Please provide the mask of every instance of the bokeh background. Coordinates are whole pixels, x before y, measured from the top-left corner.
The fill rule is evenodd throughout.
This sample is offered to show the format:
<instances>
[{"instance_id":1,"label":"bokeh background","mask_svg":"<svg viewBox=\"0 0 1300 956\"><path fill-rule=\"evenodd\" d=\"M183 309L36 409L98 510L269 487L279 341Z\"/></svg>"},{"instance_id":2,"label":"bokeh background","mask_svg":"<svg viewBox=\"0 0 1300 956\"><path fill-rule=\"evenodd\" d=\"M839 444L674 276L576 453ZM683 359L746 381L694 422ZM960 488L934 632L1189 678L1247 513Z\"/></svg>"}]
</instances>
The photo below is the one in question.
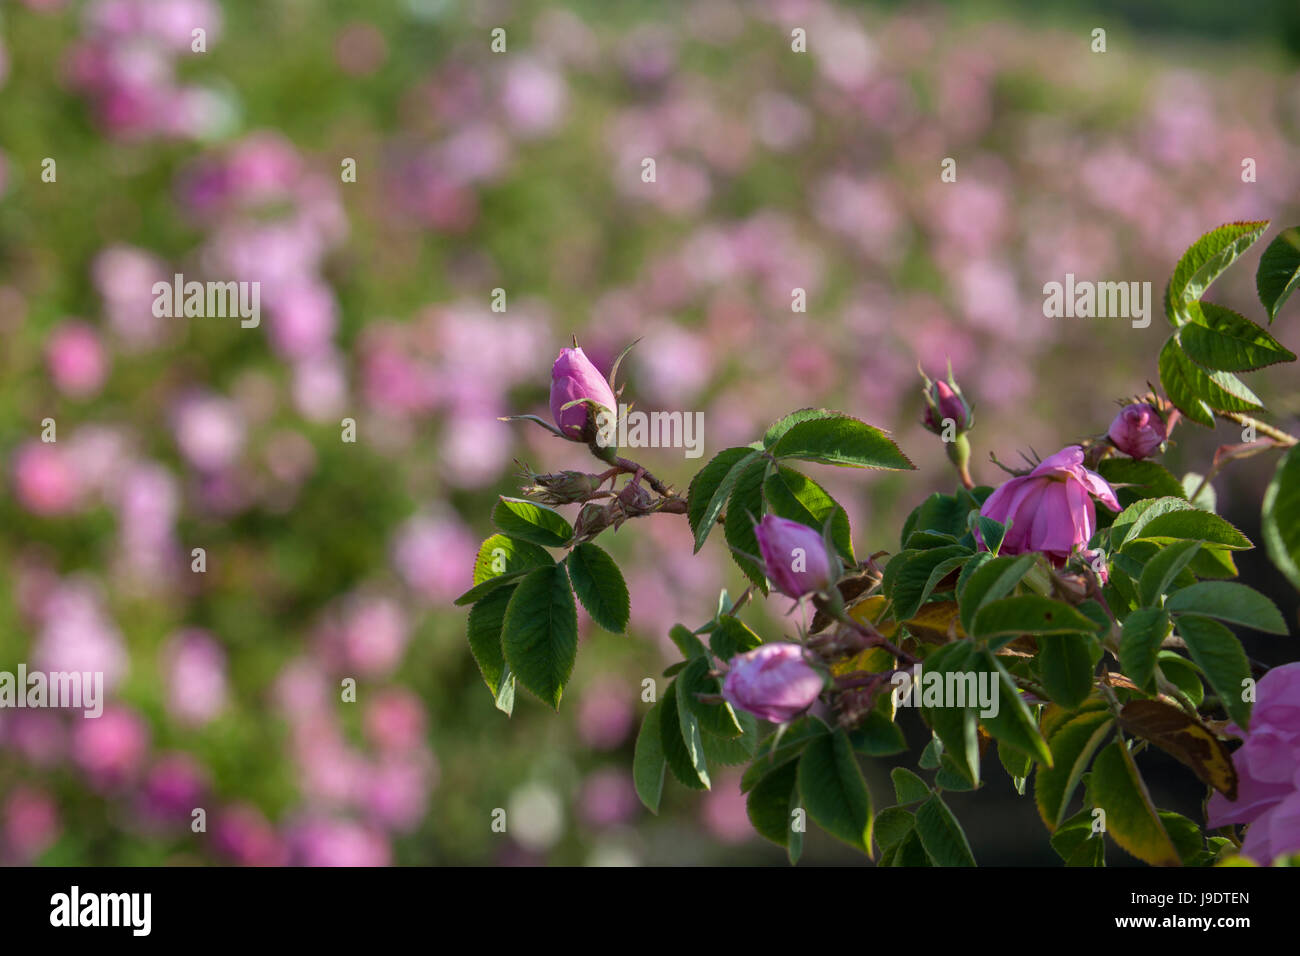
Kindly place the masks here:
<instances>
[{"instance_id":1,"label":"bokeh background","mask_svg":"<svg viewBox=\"0 0 1300 956\"><path fill-rule=\"evenodd\" d=\"M1164 283L1182 249L1217 223L1244 218L1300 219L1300 18L1289 1L1252 3L1248 16L1215 0L1152 3L853 4L811 0L549 3L496 0L7 0L0 20L0 668L102 669L111 693L98 721L52 711L0 711L0 861L12 864L775 863L784 855L750 832L734 772L701 797L669 783L660 817L640 808L629 776L643 680L675 659L667 628L706 620L721 588L741 585L719 540L694 557L683 519L644 518L603 539L624 566L634 599L630 635L608 635L585 619L578 668L558 716L522 694L512 720L495 710L468 651L458 608L494 496L515 489L516 456L543 471L587 466L583 449L498 415L545 411L550 361L574 333L602 369L634 337L625 394L641 408L705 412L705 454L755 439L769 421L800 405L832 405L890 430L921 469L912 476L817 473L851 513L859 553L894 548L907 509L953 481L936 438L921 430L917 362L936 375L948 359L977 409L976 480L997 481L989 451L1008 461L1104 431L1119 400L1153 381L1164 324L1043 318L1041 286L1065 277ZM997 775L981 792L951 798L982 863L1054 863L1031 803ZM179 271L187 278L261 282L263 322L153 317L151 285ZM1271 462L1254 458L1215 481L1221 511L1254 538ZM1161 804L1199 818L1199 788L1181 768L1151 755L1152 781ZM1284 425L1300 415L1294 370L1282 367L1248 379ZM1168 462L1177 473L1206 467L1214 447L1238 436L1179 428ZM1212 290L1216 300L1260 319L1251 279L1262 244ZM1245 580L1270 592L1294 623L1297 598L1257 552L1240 560ZM638 455L679 486L702 464L671 449ZM749 620L770 637L793 626L776 600ZM1296 657L1290 646L1248 640L1248 650L1271 664ZM889 803L888 760L866 768L879 805ZM817 834L805 860L854 861ZM1300 320L1284 312L1276 335L1300 351ZM957 159L957 183L939 181L944 157ZM339 700L345 676L359 682L356 703ZM656 158L657 183L641 182L642 158ZM190 831L192 808L207 810L207 832ZM493 809L508 810L508 833L491 831ZM191 549L206 549L207 572L191 572ZM494 27L506 28L507 52L490 52ZM807 290L807 313L791 312L793 288ZM1090 52L1095 27L1107 30L1107 53ZM807 53L791 52L793 28L807 31ZM341 419L356 420L357 442L341 441ZM1257 182L1241 181L1245 157L1256 160ZM193 28L206 30L206 52L192 51Z\"/></svg>"}]
</instances>

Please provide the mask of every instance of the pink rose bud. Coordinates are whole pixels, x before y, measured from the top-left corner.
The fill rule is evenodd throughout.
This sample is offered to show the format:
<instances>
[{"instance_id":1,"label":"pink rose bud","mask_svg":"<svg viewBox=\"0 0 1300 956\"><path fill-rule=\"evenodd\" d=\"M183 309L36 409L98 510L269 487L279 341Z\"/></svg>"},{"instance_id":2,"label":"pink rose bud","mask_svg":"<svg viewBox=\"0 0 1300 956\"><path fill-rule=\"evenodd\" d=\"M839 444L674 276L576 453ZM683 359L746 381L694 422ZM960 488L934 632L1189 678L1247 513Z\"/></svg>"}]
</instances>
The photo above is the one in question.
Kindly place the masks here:
<instances>
[{"instance_id":1,"label":"pink rose bud","mask_svg":"<svg viewBox=\"0 0 1300 956\"><path fill-rule=\"evenodd\" d=\"M1108 433L1111 442L1122 452L1135 459L1141 459L1149 456L1159 449L1167 435L1165 423L1157 411L1148 403L1133 403L1124 407L1111 423Z\"/></svg>"},{"instance_id":2,"label":"pink rose bud","mask_svg":"<svg viewBox=\"0 0 1300 956\"><path fill-rule=\"evenodd\" d=\"M1097 474L1083 467L1083 453L1080 446L1070 446L1041 462L1030 474L1011 478L993 492L981 507L981 515L1010 525L999 553L1012 555L1029 552L1045 553L1060 567L1075 551L1086 546L1096 527L1096 517L1092 496L1096 497L1111 510L1120 511L1119 504L1109 484Z\"/></svg>"},{"instance_id":3,"label":"pink rose bud","mask_svg":"<svg viewBox=\"0 0 1300 956\"><path fill-rule=\"evenodd\" d=\"M831 563L822 535L810 526L768 514L754 528L767 576L775 588L785 595L797 599L807 594L827 589L833 582Z\"/></svg>"},{"instance_id":4,"label":"pink rose bud","mask_svg":"<svg viewBox=\"0 0 1300 956\"><path fill-rule=\"evenodd\" d=\"M565 408L569 402L589 400L616 413L617 405L611 386L585 355L581 348L563 348L553 365L550 398L550 408L556 424L566 437L575 441L586 441L595 435L588 432L588 406L580 404Z\"/></svg>"},{"instance_id":5,"label":"pink rose bud","mask_svg":"<svg viewBox=\"0 0 1300 956\"><path fill-rule=\"evenodd\" d=\"M924 382L923 391L926 407L922 422L927 429L937 434L943 434L945 421L951 420L957 435L967 431L973 426L973 411L966 401L960 388L955 381L949 366L948 380L932 381L922 372Z\"/></svg>"},{"instance_id":6,"label":"pink rose bud","mask_svg":"<svg viewBox=\"0 0 1300 956\"><path fill-rule=\"evenodd\" d=\"M723 686L723 696L728 702L761 718L777 723L788 722L809 708L818 698L824 686L823 676L807 662L802 646L790 643L765 644L733 658Z\"/></svg>"}]
</instances>

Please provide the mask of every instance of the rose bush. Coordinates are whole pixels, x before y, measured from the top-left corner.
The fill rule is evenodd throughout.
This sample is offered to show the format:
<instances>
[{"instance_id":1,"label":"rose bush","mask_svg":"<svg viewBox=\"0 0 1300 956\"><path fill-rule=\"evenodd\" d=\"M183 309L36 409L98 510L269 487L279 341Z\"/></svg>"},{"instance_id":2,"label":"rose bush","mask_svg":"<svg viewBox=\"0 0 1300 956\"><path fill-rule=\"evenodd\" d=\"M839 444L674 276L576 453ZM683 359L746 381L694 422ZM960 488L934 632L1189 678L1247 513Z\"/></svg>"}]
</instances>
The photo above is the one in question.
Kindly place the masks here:
<instances>
[{"instance_id":1,"label":"rose bush","mask_svg":"<svg viewBox=\"0 0 1300 956\"><path fill-rule=\"evenodd\" d=\"M1273 563L1300 588L1300 440L1244 412L1261 408L1235 371L1296 359L1252 320L1201 300L1205 290L1268 226L1259 222L1227 224L1203 236L1178 262L1165 297L1171 333L1158 360L1162 391L1125 406L1106 432L1014 471L997 489L973 484L969 471L971 412L955 381L924 383L926 427L944 439L961 484L954 494L934 494L909 514L897 549L857 559L845 509L793 463L907 471L914 467L886 432L837 411L805 408L777 421L755 442L721 450L696 474L684 496L595 436L586 413L613 405L613 388L574 345L556 360L551 405L562 438L583 437L608 470L598 475L537 476L523 499L501 497L493 516L499 532L483 543L470 592L469 642L499 708L511 712L518 683L558 710L577 651L575 597L606 630L623 631L631 597L616 562L592 540L631 519L663 513L687 518L698 550L717 526L751 585L735 600L724 590L712 617L694 629L677 624L669 635L683 656L643 720L632 768L638 794L649 809L658 810L666 774L692 789L711 789L713 766L747 762L740 784L754 829L800 859L804 814L844 842L891 865L970 865L976 860L943 794L978 788L987 777L989 746L1022 794L1033 779L1033 798L1054 848L1069 865L1104 865L1105 835L1129 854L1151 864L1267 863L1300 851L1298 664L1261 674L1227 624L1286 635L1287 624L1268 597L1236 581L1235 553L1254 545L1152 457L1180 415L1202 426L1221 418L1240 424L1253 441L1219 449L1214 469L1259 450L1283 452L1260 516ZM1186 765L1212 794L1205 824L1154 806L1136 759L1147 745L1162 749ZM932 734L917 763L932 781L900 767L893 771L895 805L879 809L857 762L906 750L895 711L916 704ZM1286 230L1263 254L1256 283L1270 317L1300 281L1300 230ZM773 590L817 612L778 637L759 634L740 619L744 605ZM582 502L577 528L548 505ZM1248 824L1244 843L1232 824Z\"/></svg>"}]
</instances>

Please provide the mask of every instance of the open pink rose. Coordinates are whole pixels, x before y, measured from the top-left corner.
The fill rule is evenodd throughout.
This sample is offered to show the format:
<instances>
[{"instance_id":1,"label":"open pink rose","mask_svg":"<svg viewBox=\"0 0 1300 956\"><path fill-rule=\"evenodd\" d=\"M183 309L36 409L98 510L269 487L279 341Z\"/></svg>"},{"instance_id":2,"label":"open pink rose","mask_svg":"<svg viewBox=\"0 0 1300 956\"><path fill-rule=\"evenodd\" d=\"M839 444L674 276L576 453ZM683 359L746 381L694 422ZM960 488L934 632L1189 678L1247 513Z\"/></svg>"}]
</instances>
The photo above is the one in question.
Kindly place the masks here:
<instances>
[{"instance_id":1,"label":"open pink rose","mask_svg":"<svg viewBox=\"0 0 1300 956\"><path fill-rule=\"evenodd\" d=\"M1300 853L1300 661L1271 669L1258 683L1249 730L1244 732L1245 744L1232 755L1238 777L1238 794L1235 802L1215 791L1207 806L1207 827L1216 828L1231 824L1250 824L1241 853L1264 866L1270 864L1279 856ZM1243 734L1240 728L1229 726L1229 732Z\"/></svg>"},{"instance_id":2,"label":"open pink rose","mask_svg":"<svg viewBox=\"0 0 1300 956\"><path fill-rule=\"evenodd\" d=\"M1094 533L1096 522L1094 496L1111 510L1118 511L1120 507L1112 489L1103 478L1083 467L1083 453L1080 446L1070 446L1044 460L1028 475L1011 478L994 491L981 507L981 515L1011 526L1000 548L1003 555L1042 551L1060 566L1076 550L1085 546Z\"/></svg>"}]
</instances>

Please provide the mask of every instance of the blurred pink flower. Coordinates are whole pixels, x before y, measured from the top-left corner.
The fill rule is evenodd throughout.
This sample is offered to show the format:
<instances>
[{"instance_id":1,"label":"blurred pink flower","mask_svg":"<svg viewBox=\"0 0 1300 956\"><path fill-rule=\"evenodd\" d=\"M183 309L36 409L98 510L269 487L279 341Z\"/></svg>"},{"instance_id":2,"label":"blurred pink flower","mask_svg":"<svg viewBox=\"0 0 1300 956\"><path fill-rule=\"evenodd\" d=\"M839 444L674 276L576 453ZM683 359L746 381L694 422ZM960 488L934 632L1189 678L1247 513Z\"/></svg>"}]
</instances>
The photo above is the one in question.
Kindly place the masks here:
<instances>
[{"instance_id":1,"label":"blurred pink flower","mask_svg":"<svg viewBox=\"0 0 1300 956\"><path fill-rule=\"evenodd\" d=\"M325 867L330 866L357 867L388 866L391 862L391 848L381 833L365 825L341 819L315 818L293 827L290 839L294 865Z\"/></svg>"},{"instance_id":2,"label":"blurred pink flower","mask_svg":"<svg viewBox=\"0 0 1300 956\"><path fill-rule=\"evenodd\" d=\"M436 767L426 752L418 750L407 754L386 756L366 770L363 794L361 800L371 819L380 826L399 832L410 832L416 828L426 813L429 793L435 785Z\"/></svg>"},{"instance_id":3,"label":"blurred pink flower","mask_svg":"<svg viewBox=\"0 0 1300 956\"><path fill-rule=\"evenodd\" d=\"M381 691L375 696L368 698L363 719L367 737L373 745L382 751L403 752L415 749L422 745L426 730L424 704L418 696L403 688L389 688Z\"/></svg>"},{"instance_id":4,"label":"blurred pink flower","mask_svg":"<svg viewBox=\"0 0 1300 956\"><path fill-rule=\"evenodd\" d=\"M282 866L287 863L288 849L261 811L251 804L240 803L220 811L213 832L213 844L218 853L240 866Z\"/></svg>"},{"instance_id":5,"label":"blurred pink flower","mask_svg":"<svg viewBox=\"0 0 1300 956\"><path fill-rule=\"evenodd\" d=\"M508 120L519 135L526 137L538 136L549 132L559 123L566 109L568 97L565 83L561 73L534 58L513 58L506 71L501 101Z\"/></svg>"},{"instance_id":6,"label":"blurred pink flower","mask_svg":"<svg viewBox=\"0 0 1300 956\"><path fill-rule=\"evenodd\" d=\"M56 443L48 443L32 440L20 446L13 459L13 477L16 496L20 504L28 511L42 516L56 516L70 513L80 505L83 491L79 477L74 471L64 448Z\"/></svg>"},{"instance_id":7,"label":"blurred pink flower","mask_svg":"<svg viewBox=\"0 0 1300 956\"><path fill-rule=\"evenodd\" d=\"M282 289L271 304L268 328L268 335L274 348L283 356L290 359L300 359L318 355L329 349L337 323L337 307L332 290L324 283L314 280L307 280L297 285Z\"/></svg>"},{"instance_id":8,"label":"blurred pink flower","mask_svg":"<svg viewBox=\"0 0 1300 956\"><path fill-rule=\"evenodd\" d=\"M602 769L589 774L583 782L577 798L577 815L586 825L596 828L604 828L628 822L638 814L641 805L632 782L630 772L625 769Z\"/></svg>"},{"instance_id":9,"label":"blurred pink flower","mask_svg":"<svg viewBox=\"0 0 1300 956\"><path fill-rule=\"evenodd\" d=\"M167 824L190 823L194 809L201 807L208 786L205 774L194 758L184 753L175 752L162 755L147 772L138 800L138 810L149 824Z\"/></svg>"},{"instance_id":10,"label":"blurred pink flower","mask_svg":"<svg viewBox=\"0 0 1300 956\"><path fill-rule=\"evenodd\" d=\"M3 810L4 824L2 844L14 862L24 865L31 863L58 838L61 829L57 805L43 790L27 785L19 785L10 793Z\"/></svg>"},{"instance_id":11,"label":"blurred pink flower","mask_svg":"<svg viewBox=\"0 0 1300 956\"><path fill-rule=\"evenodd\" d=\"M734 771L724 771L705 797L701 811L703 822L709 833L718 841L725 844L738 844L753 839L754 831L749 822L746 809L746 795L740 790L740 774Z\"/></svg>"},{"instance_id":12,"label":"blurred pink flower","mask_svg":"<svg viewBox=\"0 0 1300 956\"><path fill-rule=\"evenodd\" d=\"M457 517L420 515L410 519L397 530L392 547L392 562L405 582L423 598L431 603L445 603L470 587L470 571L479 543Z\"/></svg>"},{"instance_id":13,"label":"blurred pink flower","mask_svg":"<svg viewBox=\"0 0 1300 956\"><path fill-rule=\"evenodd\" d=\"M578 733L586 746L599 750L612 750L620 746L627 738L633 727L635 719L633 701L637 699L630 689L613 677L607 677L582 693L578 703L577 724Z\"/></svg>"},{"instance_id":14,"label":"blurred pink flower","mask_svg":"<svg viewBox=\"0 0 1300 956\"><path fill-rule=\"evenodd\" d=\"M73 758L82 771L86 773L92 787L99 790L115 789L132 780L140 770L149 745L149 732L143 720L134 712L120 705L107 706L100 718L77 717L74 722L73 741Z\"/></svg>"},{"instance_id":15,"label":"blurred pink flower","mask_svg":"<svg viewBox=\"0 0 1300 956\"><path fill-rule=\"evenodd\" d=\"M245 427L238 407L232 400L213 394L194 394L179 401L172 415L172 427L176 442L182 454L192 466L201 471L214 471L233 464L239 455L245 441Z\"/></svg>"},{"instance_id":16,"label":"blurred pink flower","mask_svg":"<svg viewBox=\"0 0 1300 956\"><path fill-rule=\"evenodd\" d=\"M226 655L223 648L207 631L191 628L182 631L170 638L161 656L164 662L168 711L181 723L190 726L202 726L217 717L225 707L227 696Z\"/></svg>"},{"instance_id":17,"label":"blurred pink flower","mask_svg":"<svg viewBox=\"0 0 1300 956\"><path fill-rule=\"evenodd\" d=\"M116 688L127 672L129 660L122 635L106 614L97 587L89 578L66 578L51 592L42 609L42 627L33 649L33 658L38 668L47 671L77 671L103 674L103 688L106 693ZM92 719L92 723L102 721L102 718Z\"/></svg>"}]
</instances>

